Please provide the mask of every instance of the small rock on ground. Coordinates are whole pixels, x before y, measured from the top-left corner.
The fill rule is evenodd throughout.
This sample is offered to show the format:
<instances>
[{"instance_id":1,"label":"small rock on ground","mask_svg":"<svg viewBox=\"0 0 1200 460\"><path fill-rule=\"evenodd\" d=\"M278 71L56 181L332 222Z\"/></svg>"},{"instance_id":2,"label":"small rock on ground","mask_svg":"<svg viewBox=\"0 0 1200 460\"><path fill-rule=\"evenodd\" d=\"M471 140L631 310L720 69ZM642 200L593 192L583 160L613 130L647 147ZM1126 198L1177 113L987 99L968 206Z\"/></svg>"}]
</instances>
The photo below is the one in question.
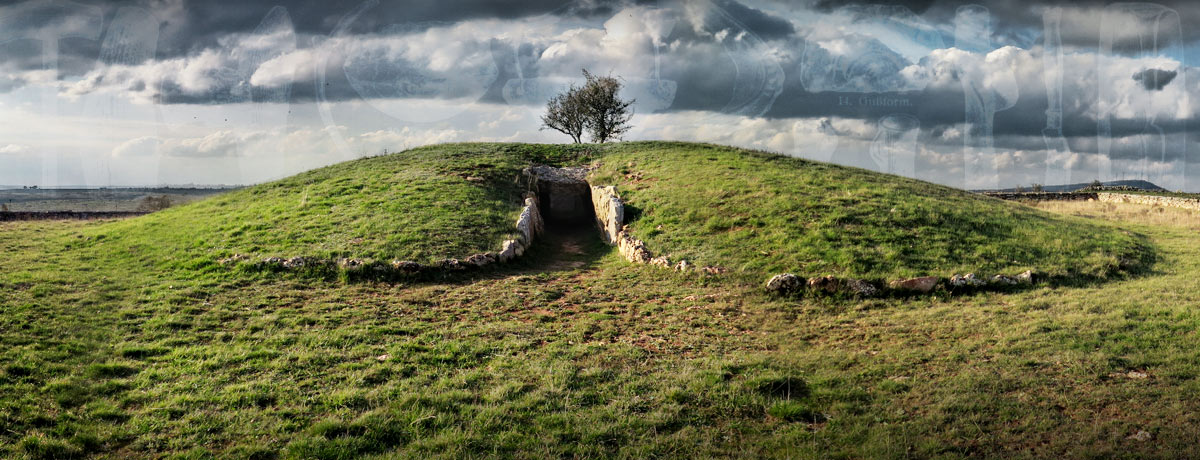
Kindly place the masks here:
<instances>
[{"instance_id":1,"label":"small rock on ground","mask_svg":"<svg viewBox=\"0 0 1200 460\"><path fill-rule=\"evenodd\" d=\"M773 276L766 284L766 289L772 293L784 295L793 293L798 291L804 286L806 281L802 278L793 274L786 273Z\"/></svg>"},{"instance_id":2,"label":"small rock on ground","mask_svg":"<svg viewBox=\"0 0 1200 460\"><path fill-rule=\"evenodd\" d=\"M1140 430L1126 438L1129 439L1139 441L1148 441L1153 439L1153 435L1145 430Z\"/></svg>"},{"instance_id":3,"label":"small rock on ground","mask_svg":"<svg viewBox=\"0 0 1200 460\"><path fill-rule=\"evenodd\" d=\"M924 293L931 292L937 285L940 281L940 278L933 276L926 276L901 280L897 280L890 283L890 287L897 290L912 291Z\"/></svg>"}]
</instances>

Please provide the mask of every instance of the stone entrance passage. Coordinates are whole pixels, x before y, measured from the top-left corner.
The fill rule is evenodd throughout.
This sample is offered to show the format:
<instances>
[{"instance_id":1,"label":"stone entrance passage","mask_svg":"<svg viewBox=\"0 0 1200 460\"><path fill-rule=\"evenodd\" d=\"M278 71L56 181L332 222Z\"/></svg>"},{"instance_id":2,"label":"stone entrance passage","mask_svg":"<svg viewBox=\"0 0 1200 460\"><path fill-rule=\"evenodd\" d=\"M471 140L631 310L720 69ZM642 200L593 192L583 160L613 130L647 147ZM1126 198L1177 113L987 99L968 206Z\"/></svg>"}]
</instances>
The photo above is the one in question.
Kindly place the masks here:
<instances>
[{"instance_id":1,"label":"stone entrance passage","mask_svg":"<svg viewBox=\"0 0 1200 460\"><path fill-rule=\"evenodd\" d=\"M595 218L591 200L590 189L586 179L587 169L583 167L561 168L540 165L527 168L526 173L533 178L533 187L537 192L542 215L548 226L561 227L592 226Z\"/></svg>"}]
</instances>

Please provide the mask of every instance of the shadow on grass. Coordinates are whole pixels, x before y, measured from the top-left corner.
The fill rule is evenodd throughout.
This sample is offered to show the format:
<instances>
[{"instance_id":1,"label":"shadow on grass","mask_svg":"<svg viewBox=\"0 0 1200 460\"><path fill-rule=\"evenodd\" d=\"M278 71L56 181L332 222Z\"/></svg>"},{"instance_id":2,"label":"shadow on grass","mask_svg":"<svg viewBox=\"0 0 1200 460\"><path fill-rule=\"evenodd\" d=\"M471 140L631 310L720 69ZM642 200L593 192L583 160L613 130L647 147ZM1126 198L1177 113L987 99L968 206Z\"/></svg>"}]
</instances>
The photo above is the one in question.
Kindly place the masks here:
<instances>
[{"instance_id":1,"label":"shadow on grass","mask_svg":"<svg viewBox=\"0 0 1200 460\"><path fill-rule=\"evenodd\" d=\"M548 225L545 231L523 255L509 262L492 264L485 267L476 267L463 264L459 269L428 269L416 272L405 272L383 264L369 264L349 269L340 268L333 262L312 262L301 268L289 269L278 265L258 264L243 264L238 266L238 271L271 275L288 275L303 278L331 281L339 280L350 283L379 282L402 284L448 283L469 283L485 279L496 279L523 275L592 270L600 259L614 249L602 241L598 230L589 222L577 225Z\"/></svg>"},{"instance_id":2,"label":"shadow on grass","mask_svg":"<svg viewBox=\"0 0 1200 460\"><path fill-rule=\"evenodd\" d=\"M1044 288L1091 288L1115 281L1129 280L1164 274L1158 267L1163 258L1145 235L1133 233L1141 241L1131 252L1120 255L1116 263L1094 267L1094 271L1089 273L1075 272L1049 275L1036 273L1033 284L997 284L989 283L979 286L949 286L949 279L942 279L931 292L923 292L889 288L887 279L869 279L863 280L881 290L878 295L866 298L842 291L828 292L805 288L790 294L786 294L779 296L784 298L821 300L836 304L841 303L862 301L871 299L884 300L888 299L909 300L931 297L970 296L988 293L1015 293Z\"/></svg>"}]
</instances>

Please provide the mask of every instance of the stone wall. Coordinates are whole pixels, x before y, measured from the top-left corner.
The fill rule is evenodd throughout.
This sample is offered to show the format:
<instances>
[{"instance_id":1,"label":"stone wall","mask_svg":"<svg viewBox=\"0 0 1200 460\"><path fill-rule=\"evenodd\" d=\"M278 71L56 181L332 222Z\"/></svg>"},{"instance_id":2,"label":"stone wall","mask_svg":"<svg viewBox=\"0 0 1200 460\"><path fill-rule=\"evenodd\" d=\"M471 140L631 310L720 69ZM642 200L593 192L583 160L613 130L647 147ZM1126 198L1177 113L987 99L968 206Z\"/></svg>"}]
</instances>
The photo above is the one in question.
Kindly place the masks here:
<instances>
[{"instance_id":1,"label":"stone wall","mask_svg":"<svg viewBox=\"0 0 1200 460\"><path fill-rule=\"evenodd\" d=\"M590 186L592 203L597 225L604 239L608 244L616 246L619 252L627 261L637 264L647 264L683 272L687 272L697 270L702 273L715 275L727 272L724 268L717 266L709 266L697 267L686 260L680 260L674 263L666 256L654 257L644 242L630 234L624 224L624 205L614 186Z\"/></svg>"},{"instance_id":2,"label":"stone wall","mask_svg":"<svg viewBox=\"0 0 1200 460\"><path fill-rule=\"evenodd\" d=\"M623 204L618 195L615 186L590 186L592 204L597 224L605 241L609 244L614 245L618 244L624 221Z\"/></svg>"},{"instance_id":3,"label":"stone wall","mask_svg":"<svg viewBox=\"0 0 1200 460\"><path fill-rule=\"evenodd\" d=\"M1018 200L1041 201L1056 200L1061 201L1094 200L1102 202L1125 203L1172 207L1195 210L1200 210L1200 199L1179 197L1137 194L1106 192L1037 192L1019 193L997 192L985 192L984 195L1006 200Z\"/></svg>"},{"instance_id":4,"label":"stone wall","mask_svg":"<svg viewBox=\"0 0 1200 460\"><path fill-rule=\"evenodd\" d=\"M590 186L592 201L597 224L605 241L609 244L617 246L619 253L630 262L642 264L650 263L653 258L645 243L629 234L624 227L624 205L617 192L615 186ZM664 259L659 263L655 263L669 266L669 262Z\"/></svg>"},{"instance_id":5,"label":"stone wall","mask_svg":"<svg viewBox=\"0 0 1200 460\"><path fill-rule=\"evenodd\" d=\"M586 178L588 169L584 167L560 168L539 165L523 169L523 174L530 179L530 186L537 192L544 219L552 222L569 223L586 222L591 217L591 207L588 202L590 193Z\"/></svg>"},{"instance_id":6,"label":"stone wall","mask_svg":"<svg viewBox=\"0 0 1200 460\"><path fill-rule=\"evenodd\" d=\"M4 212L0 212L0 222L7 221L48 220L78 220L119 218L134 217L148 214L148 212L134 212L114 211L92 212L56 211L8 211Z\"/></svg>"},{"instance_id":7,"label":"stone wall","mask_svg":"<svg viewBox=\"0 0 1200 460\"><path fill-rule=\"evenodd\" d=\"M1049 201L1050 200L1060 201L1085 200L1098 200L1097 193L1093 192L993 192L984 192L983 195L1000 199L1007 200Z\"/></svg>"},{"instance_id":8,"label":"stone wall","mask_svg":"<svg viewBox=\"0 0 1200 460\"><path fill-rule=\"evenodd\" d=\"M1194 210L1200 210L1200 199L1178 197L1115 193L1102 193L1099 193L1099 201L1103 202L1124 203L1130 203L1148 205L1173 207Z\"/></svg>"},{"instance_id":9,"label":"stone wall","mask_svg":"<svg viewBox=\"0 0 1200 460\"><path fill-rule=\"evenodd\" d=\"M497 257L500 262L506 262L521 255L533 244L534 240L544 232L544 221L540 213L537 195L531 192L526 194L524 205L516 223L516 228L519 234L517 239L507 240L503 242L501 251Z\"/></svg>"}]
</instances>

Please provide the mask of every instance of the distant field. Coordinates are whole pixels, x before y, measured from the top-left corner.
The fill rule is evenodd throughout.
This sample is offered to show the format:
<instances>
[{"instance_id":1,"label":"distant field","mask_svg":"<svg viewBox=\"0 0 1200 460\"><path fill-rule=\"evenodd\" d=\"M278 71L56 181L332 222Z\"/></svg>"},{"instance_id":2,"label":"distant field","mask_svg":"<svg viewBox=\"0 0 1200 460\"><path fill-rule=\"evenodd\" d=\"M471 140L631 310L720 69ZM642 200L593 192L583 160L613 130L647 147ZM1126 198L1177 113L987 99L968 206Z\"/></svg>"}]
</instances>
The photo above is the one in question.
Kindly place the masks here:
<instances>
[{"instance_id":1,"label":"distant field","mask_svg":"<svg viewBox=\"0 0 1200 460\"><path fill-rule=\"evenodd\" d=\"M229 188L122 188L118 189L0 189L0 202L11 211L85 211L89 212L112 211L146 211L147 197L167 197L171 206L185 204L233 190Z\"/></svg>"}]
</instances>

